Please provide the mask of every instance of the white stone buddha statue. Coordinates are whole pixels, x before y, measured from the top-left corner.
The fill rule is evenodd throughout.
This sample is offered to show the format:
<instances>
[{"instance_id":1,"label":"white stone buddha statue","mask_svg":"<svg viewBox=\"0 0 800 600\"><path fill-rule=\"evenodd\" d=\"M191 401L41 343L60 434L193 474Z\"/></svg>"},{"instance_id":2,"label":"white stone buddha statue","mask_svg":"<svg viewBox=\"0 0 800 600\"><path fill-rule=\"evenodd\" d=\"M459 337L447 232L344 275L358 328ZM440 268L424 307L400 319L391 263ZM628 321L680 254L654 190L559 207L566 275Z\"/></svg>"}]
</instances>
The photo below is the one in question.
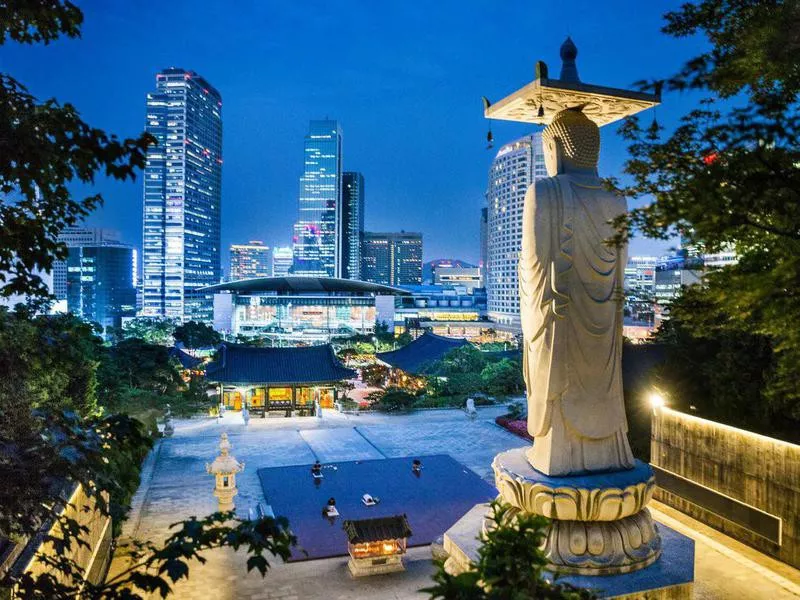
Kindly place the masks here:
<instances>
[{"instance_id":1,"label":"white stone buddha statue","mask_svg":"<svg viewBox=\"0 0 800 600\"><path fill-rule=\"evenodd\" d=\"M524 371L528 403L528 431L535 439L533 447L526 452L533 468L547 475L569 475L583 472L632 468L634 461L628 442L621 370L622 336L622 288L627 249L607 244L614 231L610 221L627 209L624 199L604 189L597 172L600 141L598 126L577 108L561 110L542 133L548 177L528 189L524 205L522 246L519 265L520 310L524 339Z\"/></svg>"}]
</instances>

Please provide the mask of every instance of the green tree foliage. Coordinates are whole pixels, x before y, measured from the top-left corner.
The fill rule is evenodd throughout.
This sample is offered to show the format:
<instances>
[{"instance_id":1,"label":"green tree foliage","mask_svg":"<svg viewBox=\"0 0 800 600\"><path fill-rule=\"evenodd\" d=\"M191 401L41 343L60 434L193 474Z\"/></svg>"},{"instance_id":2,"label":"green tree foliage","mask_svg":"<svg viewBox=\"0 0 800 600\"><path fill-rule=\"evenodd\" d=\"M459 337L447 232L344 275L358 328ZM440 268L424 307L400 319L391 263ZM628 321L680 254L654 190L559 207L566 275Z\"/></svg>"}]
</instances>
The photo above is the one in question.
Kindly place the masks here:
<instances>
[{"instance_id":1,"label":"green tree foliage","mask_svg":"<svg viewBox=\"0 0 800 600\"><path fill-rule=\"evenodd\" d=\"M172 319L148 317L137 317L132 319L127 320L120 331L115 332L117 339L137 338L151 344L170 346L174 344L174 339L173 335L176 328L175 322Z\"/></svg>"},{"instance_id":2,"label":"green tree foliage","mask_svg":"<svg viewBox=\"0 0 800 600\"><path fill-rule=\"evenodd\" d=\"M564 583L554 582L545 577L545 569L548 563L542 547L547 536L549 521L541 516L529 514L512 515L508 506L495 501L491 505L492 514L488 517L494 524L481 534L481 546L478 551L478 559L473 569L458 575L450 575L440 563L434 576L435 585L421 591L430 595L431 600L533 600L548 599L577 600L595 598L594 593Z\"/></svg>"},{"instance_id":3,"label":"green tree foliage","mask_svg":"<svg viewBox=\"0 0 800 600\"><path fill-rule=\"evenodd\" d=\"M632 211L620 224L622 239L635 228L649 236L665 238L678 231L709 252L732 247L740 257L738 264L708 273L703 284L684 305L692 310L675 309L674 317L684 332L697 331L701 339L763 340L774 355L768 369L753 380L764 384L763 398L775 413L800 417L800 329L796 325L800 316L800 123L798 96L800 87L800 3L792 0L704 0L685 4L666 15L665 33L677 37L705 34L709 41L709 50L686 63L680 72L670 79L644 84L644 88L672 91L694 90L707 96L700 107L686 114L670 135L655 123L645 127L634 117L621 130L631 144L626 170L634 182L622 192L653 201ZM742 355L730 363L745 363Z\"/></svg>"},{"instance_id":4,"label":"green tree foliage","mask_svg":"<svg viewBox=\"0 0 800 600\"><path fill-rule=\"evenodd\" d=\"M438 396L463 396L483 392L493 395L507 395L519 393L524 386L521 368L518 362L505 358L497 360L490 354L480 351L470 344L451 350L440 360L426 367L425 372L430 374L428 392Z\"/></svg>"},{"instance_id":5,"label":"green tree foliage","mask_svg":"<svg viewBox=\"0 0 800 600\"><path fill-rule=\"evenodd\" d=\"M486 355L478 350L470 344L451 350L446 354L429 370L434 374L447 377L462 374L480 374L488 362Z\"/></svg>"},{"instance_id":6,"label":"green tree foliage","mask_svg":"<svg viewBox=\"0 0 800 600\"><path fill-rule=\"evenodd\" d=\"M163 346L145 342L140 339L133 338L124 340L106 350L108 360L104 362L101 374L101 382L107 398L113 404L112 391L118 390L123 386L139 389L161 395L174 395L183 384L179 374L176 360L170 357L169 349Z\"/></svg>"},{"instance_id":7,"label":"green tree foliage","mask_svg":"<svg viewBox=\"0 0 800 600\"><path fill-rule=\"evenodd\" d=\"M97 410L97 383L96 370L102 354L102 341L95 336L93 327L71 315L35 316L22 309L11 313L5 308L0 309L0 412L20 417L8 425L24 427L27 421L22 413L27 413L32 408L67 409L88 417Z\"/></svg>"},{"instance_id":8,"label":"green tree foliage","mask_svg":"<svg viewBox=\"0 0 800 600\"><path fill-rule=\"evenodd\" d=\"M800 416L793 413L794 405L778 405L768 401L765 395L777 364L768 337L733 329L699 328L686 324L692 321L684 315L707 311L705 291L695 286L684 290L682 295L671 304L671 318L659 330L656 340L664 343L667 349L666 361L658 370L659 385L669 397L670 406L686 411L693 411L702 416L766 434L798 440L797 426Z\"/></svg>"},{"instance_id":9,"label":"green tree foliage","mask_svg":"<svg viewBox=\"0 0 800 600\"><path fill-rule=\"evenodd\" d=\"M30 94L23 84L7 74L0 74L0 167L0 281L0 295L7 296L19 293L48 297L49 292L37 273L50 270L54 260L66 258L67 246L57 241L58 234L66 226L74 225L102 203L102 197L98 194L79 199L72 196L69 189L75 182L92 183L98 174L121 180L132 179L137 168L144 167L146 147L155 141L151 136L144 134L137 138L121 140L85 123L74 106L60 103L53 99L41 101ZM0 5L1 43L11 40L18 43L48 43L63 35L77 38L82 20L82 12L69 2L54 0L31 0L26 2L7 2Z\"/></svg>"},{"instance_id":10,"label":"green tree foliage","mask_svg":"<svg viewBox=\"0 0 800 600\"><path fill-rule=\"evenodd\" d=\"M524 386L521 366L518 362L505 358L497 362L490 363L485 366L480 375L484 392L494 395L511 395L520 393Z\"/></svg>"},{"instance_id":11,"label":"green tree foliage","mask_svg":"<svg viewBox=\"0 0 800 600\"><path fill-rule=\"evenodd\" d=\"M383 412L402 412L412 409L416 400L415 396L404 390L392 387L380 392L374 392L368 396L368 400L372 402L372 406L376 409Z\"/></svg>"},{"instance_id":12,"label":"green tree foliage","mask_svg":"<svg viewBox=\"0 0 800 600\"><path fill-rule=\"evenodd\" d=\"M390 370L385 365L379 364L366 365L361 370L361 378L368 386L375 387L383 387L385 384Z\"/></svg>"},{"instance_id":13,"label":"green tree foliage","mask_svg":"<svg viewBox=\"0 0 800 600\"><path fill-rule=\"evenodd\" d=\"M175 341L183 343L186 348L194 349L201 348L215 347L221 342L221 338L220 334L207 324L194 321L190 321L186 323L178 326L174 329L173 336Z\"/></svg>"}]
</instances>

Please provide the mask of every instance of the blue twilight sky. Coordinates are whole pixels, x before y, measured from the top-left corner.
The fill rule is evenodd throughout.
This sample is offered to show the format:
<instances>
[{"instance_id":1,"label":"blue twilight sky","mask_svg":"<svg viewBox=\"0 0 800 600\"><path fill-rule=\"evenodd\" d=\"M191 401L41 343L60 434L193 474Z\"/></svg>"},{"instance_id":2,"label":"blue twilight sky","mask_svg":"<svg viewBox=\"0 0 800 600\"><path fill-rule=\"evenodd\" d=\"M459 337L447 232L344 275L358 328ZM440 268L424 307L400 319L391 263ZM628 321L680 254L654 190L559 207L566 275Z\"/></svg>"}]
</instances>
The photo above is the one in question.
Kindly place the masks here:
<instances>
[{"instance_id":1,"label":"blue twilight sky","mask_svg":"<svg viewBox=\"0 0 800 600\"><path fill-rule=\"evenodd\" d=\"M87 122L126 137L138 134L144 127L146 93L154 87L156 71L173 65L198 71L219 90L223 98L223 265L227 272L227 245L258 238L271 245L288 245L297 210L298 179L302 170L302 143L309 119L333 117L343 124L343 169L363 171L366 180L366 229L422 231L425 259L453 257L478 261L479 209L483 207L488 168L495 152L486 150L487 123L482 116L481 95L497 100L532 80L535 60L544 59L556 77L560 68L558 48L568 33L579 46L578 71L584 82L626 88L639 79L669 75L702 48L702 39L676 40L660 34L662 12L678 6L678 1L642 2L638 0L573 0L568 2L440 0L428 2L201 0L75 0L85 13L82 39L30 47L10 43L0 49L0 70L14 75L40 98L52 97L75 104ZM106 196L106 205L89 219L90 224L120 229L124 241L141 246L141 178L130 184L99 180L94 187ZM613 125L603 129L601 176L620 172L626 150ZM688 109L692 98L670 95L656 113L660 122L669 125ZM532 130L523 124L494 123L495 151L500 145ZM630 250L638 254L665 250L670 244L637 239Z\"/></svg>"}]
</instances>

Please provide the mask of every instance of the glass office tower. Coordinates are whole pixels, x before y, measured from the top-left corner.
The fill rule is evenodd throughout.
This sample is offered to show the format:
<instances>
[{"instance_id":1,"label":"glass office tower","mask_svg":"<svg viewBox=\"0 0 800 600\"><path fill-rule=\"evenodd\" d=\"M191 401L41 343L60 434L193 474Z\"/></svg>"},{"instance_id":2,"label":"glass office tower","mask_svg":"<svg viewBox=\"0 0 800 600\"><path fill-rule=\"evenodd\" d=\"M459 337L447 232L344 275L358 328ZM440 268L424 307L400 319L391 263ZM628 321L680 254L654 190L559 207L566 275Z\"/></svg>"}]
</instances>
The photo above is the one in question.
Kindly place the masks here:
<instances>
[{"instance_id":1,"label":"glass office tower","mask_svg":"<svg viewBox=\"0 0 800 600\"><path fill-rule=\"evenodd\" d=\"M87 321L100 324L104 332L110 327L120 327L122 317L135 315L136 302L134 249L129 246L118 244L103 244L101 245L84 245L70 248L66 262L67 266L66 295L68 311Z\"/></svg>"},{"instance_id":2,"label":"glass office tower","mask_svg":"<svg viewBox=\"0 0 800 600\"><path fill-rule=\"evenodd\" d=\"M364 176L358 172L344 172L342 178L342 198L340 252L343 278L358 280L361 279L361 247L364 230Z\"/></svg>"},{"instance_id":3,"label":"glass office tower","mask_svg":"<svg viewBox=\"0 0 800 600\"><path fill-rule=\"evenodd\" d=\"M406 285L418 285L422 283L422 234L402 231L387 233L365 232L363 236L362 253L362 269L361 274L363 281L393 286Z\"/></svg>"},{"instance_id":4,"label":"glass office tower","mask_svg":"<svg viewBox=\"0 0 800 600\"><path fill-rule=\"evenodd\" d=\"M191 71L171 67L157 74L155 91L147 96L146 131L157 139L157 144L148 149L144 180L143 250L143 315L209 322L213 320L213 298L197 289L220 282L221 276L220 246L221 242L222 101L219 93L204 78Z\"/></svg>"},{"instance_id":5,"label":"glass office tower","mask_svg":"<svg viewBox=\"0 0 800 600\"><path fill-rule=\"evenodd\" d=\"M339 124L334 120L315 120L310 122L309 129L304 142L304 173L300 180L298 220L294 228L293 245L294 275L342 277L339 240L342 235L341 228L342 192L341 188L342 134Z\"/></svg>"}]
</instances>

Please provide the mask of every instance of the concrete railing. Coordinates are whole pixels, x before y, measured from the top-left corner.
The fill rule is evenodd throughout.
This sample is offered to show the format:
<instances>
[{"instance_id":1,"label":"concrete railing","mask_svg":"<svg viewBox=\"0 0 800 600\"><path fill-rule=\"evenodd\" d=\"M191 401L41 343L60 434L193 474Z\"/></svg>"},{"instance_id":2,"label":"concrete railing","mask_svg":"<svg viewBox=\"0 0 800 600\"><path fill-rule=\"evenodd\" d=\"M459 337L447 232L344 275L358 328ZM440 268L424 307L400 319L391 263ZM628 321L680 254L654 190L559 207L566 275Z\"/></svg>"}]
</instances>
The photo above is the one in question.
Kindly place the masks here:
<instances>
[{"instance_id":1,"label":"concrete railing","mask_svg":"<svg viewBox=\"0 0 800 600\"><path fill-rule=\"evenodd\" d=\"M796 567L800 567L800 446L661 407L655 410L652 423L651 460L658 486L655 495L657 499L770 555Z\"/></svg>"}]
</instances>

